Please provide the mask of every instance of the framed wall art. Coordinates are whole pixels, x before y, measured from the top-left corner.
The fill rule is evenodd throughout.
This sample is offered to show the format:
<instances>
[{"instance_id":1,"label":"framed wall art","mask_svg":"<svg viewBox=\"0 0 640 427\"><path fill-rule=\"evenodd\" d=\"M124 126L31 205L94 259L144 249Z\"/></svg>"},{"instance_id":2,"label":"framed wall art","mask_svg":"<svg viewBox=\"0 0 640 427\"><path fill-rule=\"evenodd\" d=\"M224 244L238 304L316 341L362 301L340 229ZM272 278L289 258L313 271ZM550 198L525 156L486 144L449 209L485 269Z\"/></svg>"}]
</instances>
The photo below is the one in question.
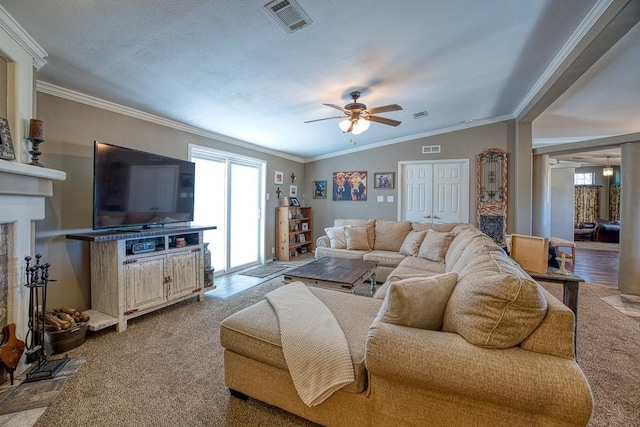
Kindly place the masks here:
<instances>
[{"instance_id":1,"label":"framed wall art","mask_svg":"<svg viewBox=\"0 0 640 427\"><path fill-rule=\"evenodd\" d=\"M278 185L282 185L283 183L283 172L281 171L275 171L274 174L274 184Z\"/></svg>"},{"instance_id":2,"label":"framed wall art","mask_svg":"<svg viewBox=\"0 0 640 427\"><path fill-rule=\"evenodd\" d=\"M395 173L391 172L379 172L374 174L374 188L379 189L394 189L395 177Z\"/></svg>"},{"instance_id":3,"label":"framed wall art","mask_svg":"<svg viewBox=\"0 0 640 427\"><path fill-rule=\"evenodd\" d=\"M327 181L325 180L323 181L313 181L314 190L313 194L313 198L316 199L326 199L327 197Z\"/></svg>"},{"instance_id":4,"label":"framed wall art","mask_svg":"<svg viewBox=\"0 0 640 427\"><path fill-rule=\"evenodd\" d=\"M0 159L11 160L15 160L15 154L8 122L6 118L0 118Z\"/></svg>"},{"instance_id":5,"label":"framed wall art","mask_svg":"<svg viewBox=\"0 0 640 427\"><path fill-rule=\"evenodd\" d=\"M333 172L333 201L367 201L367 171L346 171L344 172Z\"/></svg>"},{"instance_id":6,"label":"framed wall art","mask_svg":"<svg viewBox=\"0 0 640 427\"><path fill-rule=\"evenodd\" d=\"M297 191L297 185L290 185L290 189L289 194L290 197L296 197L298 196Z\"/></svg>"}]
</instances>

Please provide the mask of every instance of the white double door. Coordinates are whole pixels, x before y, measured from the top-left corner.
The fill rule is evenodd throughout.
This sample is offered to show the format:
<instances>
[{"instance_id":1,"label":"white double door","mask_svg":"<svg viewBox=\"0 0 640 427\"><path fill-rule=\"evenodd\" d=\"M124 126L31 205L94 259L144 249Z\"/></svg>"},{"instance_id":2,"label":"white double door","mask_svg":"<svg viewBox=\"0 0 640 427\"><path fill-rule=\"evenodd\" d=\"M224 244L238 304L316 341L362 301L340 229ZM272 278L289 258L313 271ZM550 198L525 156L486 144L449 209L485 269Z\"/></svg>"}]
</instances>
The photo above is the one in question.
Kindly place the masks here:
<instances>
[{"instance_id":1,"label":"white double door","mask_svg":"<svg viewBox=\"0 0 640 427\"><path fill-rule=\"evenodd\" d=\"M400 162L399 167L399 218L403 220L440 223L461 222L469 222L469 162L466 158L461 160L431 161L412 161Z\"/></svg>"}]
</instances>

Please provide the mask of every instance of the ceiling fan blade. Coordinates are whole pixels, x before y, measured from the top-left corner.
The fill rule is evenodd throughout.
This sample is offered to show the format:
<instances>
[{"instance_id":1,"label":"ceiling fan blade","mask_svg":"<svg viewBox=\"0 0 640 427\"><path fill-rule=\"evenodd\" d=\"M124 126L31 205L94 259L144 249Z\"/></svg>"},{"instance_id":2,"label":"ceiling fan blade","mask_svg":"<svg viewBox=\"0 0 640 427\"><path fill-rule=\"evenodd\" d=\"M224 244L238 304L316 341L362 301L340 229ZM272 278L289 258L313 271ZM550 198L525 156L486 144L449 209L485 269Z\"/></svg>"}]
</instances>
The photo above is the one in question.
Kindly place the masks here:
<instances>
[{"instance_id":1,"label":"ceiling fan blade","mask_svg":"<svg viewBox=\"0 0 640 427\"><path fill-rule=\"evenodd\" d=\"M370 109L365 110L370 114L373 114L385 112L402 110L402 107L396 104L393 104L389 105L379 107L375 107Z\"/></svg>"},{"instance_id":2,"label":"ceiling fan blade","mask_svg":"<svg viewBox=\"0 0 640 427\"><path fill-rule=\"evenodd\" d=\"M344 108L334 104L324 103L322 104L324 105L333 108L343 111L343 112L348 114L351 111L344 109Z\"/></svg>"},{"instance_id":3,"label":"ceiling fan blade","mask_svg":"<svg viewBox=\"0 0 640 427\"><path fill-rule=\"evenodd\" d=\"M376 116L368 116L367 119L371 121L376 122L387 125L393 126L397 126L402 123L401 122L396 120L380 117Z\"/></svg>"},{"instance_id":4,"label":"ceiling fan blade","mask_svg":"<svg viewBox=\"0 0 640 427\"><path fill-rule=\"evenodd\" d=\"M337 116L324 118L307 121L303 122L306 123L308 123L320 121L339 118L345 118L349 116L344 115L342 116Z\"/></svg>"}]
</instances>

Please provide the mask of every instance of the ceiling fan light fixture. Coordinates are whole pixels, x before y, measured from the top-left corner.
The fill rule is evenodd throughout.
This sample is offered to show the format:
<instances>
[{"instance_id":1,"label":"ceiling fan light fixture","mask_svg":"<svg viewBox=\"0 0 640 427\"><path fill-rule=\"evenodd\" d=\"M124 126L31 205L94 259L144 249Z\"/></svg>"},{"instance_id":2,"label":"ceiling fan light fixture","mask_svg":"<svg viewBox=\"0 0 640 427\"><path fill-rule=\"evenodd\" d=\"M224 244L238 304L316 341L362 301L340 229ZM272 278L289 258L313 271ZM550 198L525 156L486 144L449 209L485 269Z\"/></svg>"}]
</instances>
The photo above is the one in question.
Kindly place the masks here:
<instances>
[{"instance_id":1,"label":"ceiling fan light fixture","mask_svg":"<svg viewBox=\"0 0 640 427\"><path fill-rule=\"evenodd\" d=\"M346 133L351 125L351 121L350 119L346 119L338 123L338 125L344 134L345 133Z\"/></svg>"},{"instance_id":2,"label":"ceiling fan light fixture","mask_svg":"<svg viewBox=\"0 0 640 427\"><path fill-rule=\"evenodd\" d=\"M370 123L368 120L361 118L356 121L353 127L352 133L356 135L360 134L364 132L370 127Z\"/></svg>"}]
</instances>

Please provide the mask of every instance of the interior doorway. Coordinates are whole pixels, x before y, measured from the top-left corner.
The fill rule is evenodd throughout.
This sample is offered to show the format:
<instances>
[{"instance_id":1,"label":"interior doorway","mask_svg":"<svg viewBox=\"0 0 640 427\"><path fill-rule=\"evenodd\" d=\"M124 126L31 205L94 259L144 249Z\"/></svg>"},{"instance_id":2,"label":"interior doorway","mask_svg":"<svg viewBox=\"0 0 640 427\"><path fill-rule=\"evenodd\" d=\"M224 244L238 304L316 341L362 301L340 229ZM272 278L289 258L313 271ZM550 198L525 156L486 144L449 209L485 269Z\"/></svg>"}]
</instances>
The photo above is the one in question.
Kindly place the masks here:
<instances>
[{"instance_id":1,"label":"interior doorway","mask_svg":"<svg viewBox=\"0 0 640 427\"><path fill-rule=\"evenodd\" d=\"M205 225L215 225L218 229L204 231L204 241L208 243L216 276L238 270L264 262L264 202L266 162L258 159L244 157L199 146L190 146L190 160L196 163L195 191L195 206L194 223Z\"/></svg>"}]
</instances>

